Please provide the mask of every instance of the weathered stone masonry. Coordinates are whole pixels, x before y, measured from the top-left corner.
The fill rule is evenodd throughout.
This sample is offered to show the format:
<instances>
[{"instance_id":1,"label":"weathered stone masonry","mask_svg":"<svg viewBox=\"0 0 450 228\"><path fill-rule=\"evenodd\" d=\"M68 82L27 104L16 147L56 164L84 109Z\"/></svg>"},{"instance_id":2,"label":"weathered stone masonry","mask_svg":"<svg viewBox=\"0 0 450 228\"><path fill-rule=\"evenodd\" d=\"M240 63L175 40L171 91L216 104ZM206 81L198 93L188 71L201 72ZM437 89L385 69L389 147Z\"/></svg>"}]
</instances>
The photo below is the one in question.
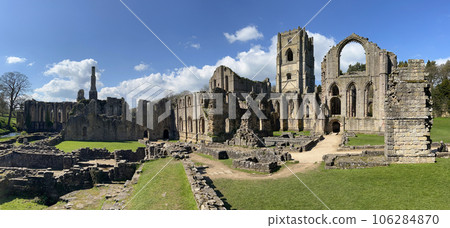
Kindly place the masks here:
<instances>
[{"instance_id":1,"label":"weathered stone masonry","mask_svg":"<svg viewBox=\"0 0 450 228\"><path fill-rule=\"evenodd\" d=\"M398 68L389 76L388 87L385 104L386 116L385 149L385 153L389 161L403 163L410 163L435 162L434 154L431 154L431 145L430 132L432 124L432 113L430 85L425 79L425 68L423 60L408 60L408 67Z\"/></svg>"}]
</instances>

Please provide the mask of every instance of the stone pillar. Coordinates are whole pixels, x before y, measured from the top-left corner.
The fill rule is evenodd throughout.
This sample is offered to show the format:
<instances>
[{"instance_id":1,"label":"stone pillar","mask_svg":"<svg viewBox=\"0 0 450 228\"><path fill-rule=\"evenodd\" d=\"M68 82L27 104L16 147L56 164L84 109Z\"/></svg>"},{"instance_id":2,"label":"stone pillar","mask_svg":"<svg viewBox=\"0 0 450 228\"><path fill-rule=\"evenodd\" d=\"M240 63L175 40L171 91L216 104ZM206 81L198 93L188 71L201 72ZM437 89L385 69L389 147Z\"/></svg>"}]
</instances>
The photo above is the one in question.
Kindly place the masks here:
<instances>
[{"instance_id":1,"label":"stone pillar","mask_svg":"<svg viewBox=\"0 0 450 228\"><path fill-rule=\"evenodd\" d=\"M430 85L425 79L425 68L423 60L408 60L408 67L397 68L389 78L385 104L386 120L385 143L385 155L389 161L399 163L430 163L435 161L435 156L431 152L431 146L430 131L432 126Z\"/></svg>"},{"instance_id":2,"label":"stone pillar","mask_svg":"<svg viewBox=\"0 0 450 228\"><path fill-rule=\"evenodd\" d=\"M96 83L95 66L92 66L91 83L91 87L89 93L89 99L92 100L92 99L97 100L97 96Z\"/></svg>"}]
</instances>

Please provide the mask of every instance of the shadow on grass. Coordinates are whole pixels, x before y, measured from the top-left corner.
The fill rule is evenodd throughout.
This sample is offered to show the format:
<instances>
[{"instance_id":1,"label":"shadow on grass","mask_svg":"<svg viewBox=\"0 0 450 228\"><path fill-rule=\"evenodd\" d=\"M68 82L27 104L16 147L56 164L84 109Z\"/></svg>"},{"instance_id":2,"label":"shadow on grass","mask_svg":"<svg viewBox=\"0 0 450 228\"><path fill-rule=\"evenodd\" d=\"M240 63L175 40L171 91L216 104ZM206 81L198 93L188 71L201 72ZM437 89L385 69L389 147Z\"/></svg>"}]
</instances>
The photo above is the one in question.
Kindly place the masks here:
<instances>
[{"instance_id":1,"label":"shadow on grass","mask_svg":"<svg viewBox=\"0 0 450 228\"><path fill-rule=\"evenodd\" d=\"M234 210L236 209L232 209L232 207L228 202L227 200L221 192L217 189L212 180L208 176L204 176L204 178L206 182L216 193L219 198L223 201L224 205L224 207L228 210Z\"/></svg>"}]
</instances>

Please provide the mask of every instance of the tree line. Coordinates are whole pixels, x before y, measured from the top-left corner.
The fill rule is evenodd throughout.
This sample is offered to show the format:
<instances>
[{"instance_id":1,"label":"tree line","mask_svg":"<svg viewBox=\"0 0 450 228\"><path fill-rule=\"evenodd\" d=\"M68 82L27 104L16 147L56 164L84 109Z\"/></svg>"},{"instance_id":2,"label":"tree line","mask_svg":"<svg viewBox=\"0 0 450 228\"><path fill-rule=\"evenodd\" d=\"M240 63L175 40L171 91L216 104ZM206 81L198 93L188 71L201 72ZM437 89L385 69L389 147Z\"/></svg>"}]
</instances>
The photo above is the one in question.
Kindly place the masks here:
<instances>
[{"instance_id":1,"label":"tree line","mask_svg":"<svg viewBox=\"0 0 450 228\"><path fill-rule=\"evenodd\" d=\"M426 74L426 78L431 85L431 91L433 103L432 104L434 117L448 117L450 112L450 60L443 64L437 65L436 61L432 61L428 60L426 64L425 70Z\"/></svg>"}]
</instances>

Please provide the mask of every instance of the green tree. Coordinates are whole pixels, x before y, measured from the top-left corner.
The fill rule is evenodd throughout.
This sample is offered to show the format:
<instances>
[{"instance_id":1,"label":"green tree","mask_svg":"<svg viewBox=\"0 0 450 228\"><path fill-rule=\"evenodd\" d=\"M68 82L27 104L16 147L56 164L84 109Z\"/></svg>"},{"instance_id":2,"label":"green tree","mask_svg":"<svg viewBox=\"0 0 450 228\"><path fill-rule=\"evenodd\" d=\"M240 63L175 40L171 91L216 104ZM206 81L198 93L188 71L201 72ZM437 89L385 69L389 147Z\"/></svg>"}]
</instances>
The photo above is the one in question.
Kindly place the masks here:
<instances>
[{"instance_id":1,"label":"green tree","mask_svg":"<svg viewBox=\"0 0 450 228\"><path fill-rule=\"evenodd\" d=\"M8 105L9 112L7 125L11 127L11 119L13 112L18 106L18 101L22 99L25 95L31 85L29 81L27 76L18 72L8 72L3 74L0 78L0 83L2 86L0 87L1 91L0 92L4 94L6 101Z\"/></svg>"},{"instance_id":2,"label":"green tree","mask_svg":"<svg viewBox=\"0 0 450 228\"><path fill-rule=\"evenodd\" d=\"M437 117L449 114L450 102L450 83L449 79L450 75L450 61L448 61L444 64L439 65L434 61L427 61L425 69L426 74L426 79L430 82L431 86L431 91L433 102L433 114Z\"/></svg>"},{"instance_id":3,"label":"green tree","mask_svg":"<svg viewBox=\"0 0 450 228\"><path fill-rule=\"evenodd\" d=\"M439 68L436 63L436 61L432 61L428 60L425 67L425 72L427 73L426 78L431 84L433 88L438 83L440 76L440 72Z\"/></svg>"},{"instance_id":4,"label":"green tree","mask_svg":"<svg viewBox=\"0 0 450 228\"><path fill-rule=\"evenodd\" d=\"M358 71L365 71L366 69L366 64L362 64L358 62L354 65L350 64L347 71L348 73Z\"/></svg>"},{"instance_id":5,"label":"green tree","mask_svg":"<svg viewBox=\"0 0 450 228\"><path fill-rule=\"evenodd\" d=\"M4 92L0 92L0 112L0 116L3 116L7 111L7 103L5 97ZM1 89L1 87L4 85L0 85L0 90L1 91L3 91L3 89Z\"/></svg>"}]
</instances>

